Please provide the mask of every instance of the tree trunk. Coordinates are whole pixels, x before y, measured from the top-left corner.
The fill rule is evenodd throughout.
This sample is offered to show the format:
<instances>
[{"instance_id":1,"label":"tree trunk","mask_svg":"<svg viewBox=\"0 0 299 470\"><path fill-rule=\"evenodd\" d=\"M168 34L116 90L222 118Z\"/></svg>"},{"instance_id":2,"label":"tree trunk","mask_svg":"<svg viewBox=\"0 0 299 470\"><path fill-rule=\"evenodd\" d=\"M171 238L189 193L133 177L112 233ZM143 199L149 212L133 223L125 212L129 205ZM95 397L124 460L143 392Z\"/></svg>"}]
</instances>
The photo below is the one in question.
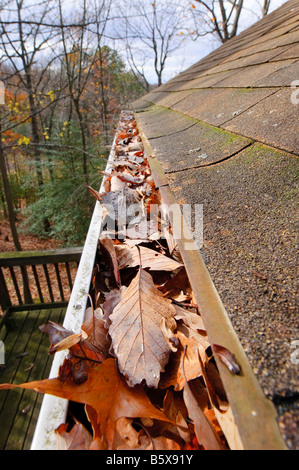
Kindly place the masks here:
<instances>
[{"instance_id":1,"label":"tree trunk","mask_svg":"<svg viewBox=\"0 0 299 470\"><path fill-rule=\"evenodd\" d=\"M16 250L18 251L22 251L21 245L19 239L16 227L16 219L14 209L13 200L10 187L9 182L7 171L3 146L2 141L2 135L1 122L0 125L0 169L3 182L4 191L6 200L9 221L12 235ZM32 304L32 299L29 287L28 277L25 265L21 270L23 281L24 297L25 303Z\"/></svg>"},{"instance_id":2,"label":"tree trunk","mask_svg":"<svg viewBox=\"0 0 299 470\"><path fill-rule=\"evenodd\" d=\"M15 246L17 252L22 250L19 239L16 227L16 220L13 202L13 199L10 187L7 171L3 146L2 141L2 137L1 126L0 129L0 166L1 174L6 202L11 232Z\"/></svg>"}]
</instances>

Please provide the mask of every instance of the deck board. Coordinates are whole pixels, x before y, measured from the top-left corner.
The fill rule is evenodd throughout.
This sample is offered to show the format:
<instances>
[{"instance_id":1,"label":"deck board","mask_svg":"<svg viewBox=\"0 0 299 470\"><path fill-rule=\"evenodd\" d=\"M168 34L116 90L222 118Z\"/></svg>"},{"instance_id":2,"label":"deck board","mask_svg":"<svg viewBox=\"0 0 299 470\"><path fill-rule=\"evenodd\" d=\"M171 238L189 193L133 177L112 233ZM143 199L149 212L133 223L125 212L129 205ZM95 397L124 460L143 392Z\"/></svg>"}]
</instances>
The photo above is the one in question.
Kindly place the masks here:
<instances>
[{"instance_id":1,"label":"deck board","mask_svg":"<svg viewBox=\"0 0 299 470\"><path fill-rule=\"evenodd\" d=\"M32 311L14 312L4 327L0 331L0 338L5 344L5 367L0 373L0 383L20 383L37 380L48 377L51 368L52 358L48 356L49 344L48 336L41 333L38 327L50 320L62 324L65 312L65 308L55 308L53 309L44 309ZM26 450L30 447L43 397L32 391L17 389L16 390L0 392L0 450ZM27 409L31 407L26 414L22 414L22 410Z\"/></svg>"}]
</instances>

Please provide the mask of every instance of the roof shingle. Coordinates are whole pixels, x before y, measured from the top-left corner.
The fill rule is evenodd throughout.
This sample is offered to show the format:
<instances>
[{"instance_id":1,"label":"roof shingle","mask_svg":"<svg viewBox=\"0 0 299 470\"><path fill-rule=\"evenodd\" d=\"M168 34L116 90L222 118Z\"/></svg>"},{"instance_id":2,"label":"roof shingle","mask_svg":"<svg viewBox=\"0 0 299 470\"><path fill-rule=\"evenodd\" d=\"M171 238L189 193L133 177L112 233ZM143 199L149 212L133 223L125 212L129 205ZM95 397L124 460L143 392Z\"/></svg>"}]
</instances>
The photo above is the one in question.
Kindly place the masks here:
<instances>
[{"instance_id":1,"label":"roof shingle","mask_svg":"<svg viewBox=\"0 0 299 470\"><path fill-rule=\"evenodd\" d=\"M299 103L294 98L293 82L299 80L299 0L291 0L276 11L236 37L161 87L154 90L133 105L139 125L165 172L174 195L181 204L204 204L204 241L202 251L214 282L256 374L265 392L276 403L280 416L281 429L290 448L299 450L299 436L293 431L299 423L299 401L298 366L291 361L291 342L299 340L297 276L299 147L298 126Z\"/></svg>"}]
</instances>

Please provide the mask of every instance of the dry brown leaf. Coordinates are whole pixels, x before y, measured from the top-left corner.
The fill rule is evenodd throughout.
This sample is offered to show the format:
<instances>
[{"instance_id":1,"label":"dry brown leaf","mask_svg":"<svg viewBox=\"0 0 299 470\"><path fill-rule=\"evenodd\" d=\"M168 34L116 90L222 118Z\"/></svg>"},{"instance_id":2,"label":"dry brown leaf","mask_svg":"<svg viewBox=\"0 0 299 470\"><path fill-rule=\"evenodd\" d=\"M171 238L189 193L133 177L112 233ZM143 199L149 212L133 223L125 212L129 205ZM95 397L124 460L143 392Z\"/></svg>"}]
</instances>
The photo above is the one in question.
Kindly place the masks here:
<instances>
[{"instance_id":1,"label":"dry brown leaf","mask_svg":"<svg viewBox=\"0 0 299 470\"><path fill-rule=\"evenodd\" d=\"M171 234L172 230L168 228L167 227L167 226L162 228L163 237L166 239L170 254L177 262L183 265L183 262L181 254L176 241L172 233Z\"/></svg>"},{"instance_id":2,"label":"dry brown leaf","mask_svg":"<svg viewBox=\"0 0 299 470\"><path fill-rule=\"evenodd\" d=\"M140 268L137 275L123 294L121 301L116 307L110 317L111 325L109 329L114 351L117 357L120 370L127 378L130 385L134 385L145 381L149 387L158 387L160 375L168 361L171 349L168 341L165 337L162 330L162 321L164 320L169 330L174 331L176 323L173 317L175 310L171 302L167 299L157 290L149 273Z\"/></svg>"},{"instance_id":3,"label":"dry brown leaf","mask_svg":"<svg viewBox=\"0 0 299 470\"><path fill-rule=\"evenodd\" d=\"M49 354L54 354L56 351L56 346L60 343L65 339L74 335L73 331L68 330L62 326L54 322L50 321L38 327L41 332L49 335L50 343L50 347Z\"/></svg>"},{"instance_id":4,"label":"dry brown leaf","mask_svg":"<svg viewBox=\"0 0 299 470\"><path fill-rule=\"evenodd\" d=\"M191 329L196 331L197 330L205 332L206 330L202 319L200 315L196 313L192 312L177 305L174 305L176 310L175 318L177 322L181 320L185 325Z\"/></svg>"},{"instance_id":5,"label":"dry brown leaf","mask_svg":"<svg viewBox=\"0 0 299 470\"><path fill-rule=\"evenodd\" d=\"M192 380L202 375L202 372L198 357L198 350L200 350L201 355L206 361L205 350L193 337L188 338L178 330L176 337L180 342L182 347L178 348L177 352L171 356L169 363L166 368L165 373L161 376L161 380L159 386L162 389L173 387L175 391L179 391L183 389L187 380L188 381ZM186 355L184 353L184 348L187 347ZM184 363L185 373L183 369L183 359Z\"/></svg>"},{"instance_id":6,"label":"dry brown leaf","mask_svg":"<svg viewBox=\"0 0 299 470\"><path fill-rule=\"evenodd\" d=\"M156 451L161 451L165 450L170 451L177 451L181 450L181 446L175 441L164 436L159 436L157 437L152 439L153 445L153 449Z\"/></svg>"},{"instance_id":7,"label":"dry brown leaf","mask_svg":"<svg viewBox=\"0 0 299 470\"><path fill-rule=\"evenodd\" d=\"M192 420L194 424L195 432L198 442L201 445L207 450L222 450L222 447L214 430L212 426L202 410L191 389L187 381L186 382L184 387L183 394L184 400L189 413L189 416Z\"/></svg>"},{"instance_id":8,"label":"dry brown leaf","mask_svg":"<svg viewBox=\"0 0 299 470\"><path fill-rule=\"evenodd\" d=\"M127 267L133 267L140 266L140 257L141 255L141 263L143 269L149 268L150 270L157 271L174 271L182 265L170 258L146 247L141 246L140 249L140 256L137 248L133 249L125 245L119 245L115 247L119 264L120 269L123 269Z\"/></svg>"},{"instance_id":9,"label":"dry brown leaf","mask_svg":"<svg viewBox=\"0 0 299 470\"><path fill-rule=\"evenodd\" d=\"M186 419L188 415L187 409L182 398L180 394L174 394L172 390L168 390L165 395L163 406L163 411L173 422L177 423L177 432L180 438L184 440L187 444L190 440L190 431L187 424Z\"/></svg>"},{"instance_id":10,"label":"dry brown leaf","mask_svg":"<svg viewBox=\"0 0 299 470\"><path fill-rule=\"evenodd\" d=\"M115 449L120 450L133 450L140 449L139 434L136 430L132 425L133 420L125 417L119 419L116 423L116 430L114 443Z\"/></svg>"},{"instance_id":11,"label":"dry brown leaf","mask_svg":"<svg viewBox=\"0 0 299 470\"><path fill-rule=\"evenodd\" d=\"M119 221L123 223L130 222L131 218L132 219L127 208L131 206L139 207L140 213L144 212L144 208L139 199L136 190L131 189L117 178L115 178L120 185L124 185L117 189L113 190L112 183L115 188L117 188L117 184L114 183L114 179L112 177L111 186L111 191L106 193L100 193L89 186L87 187L92 195L102 204L108 215L112 220Z\"/></svg>"},{"instance_id":12,"label":"dry brown leaf","mask_svg":"<svg viewBox=\"0 0 299 470\"><path fill-rule=\"evenodd\" d=\"M224 347L219 345L213 344L212 348L214 352L220 359L225 365L233 375L239 375L241 372L241 368L236 359L234 355L228 349Z\"/></svg>"},{"instance_id":13,"label":"dry brown leaf","mask_svg":"<svg viewBox=\"0 0 299 470\"><path fill-rule=\"evenodd\" d=\"M92 437L88 431L84 427L81 423L76 423L73 427L70 432L67 431L68 425L64 423L59 426L59 428L55 431L57 446L59 451L64 450L70 451L71 450L89 450L90 445L92 441Z\"/></svg>"},{"instance_id":14,"label":"dry brown leaf","mask_svg":"<svg viewBox=\"0 0 299 470\"><path fill-rule=\"evenodd\" d=\"M93 448L107 448L111 450L114 448L115 429L116 421L122 417L135 418L145 417L169 422L170 420L159 410L151 403L142 386L138 386L133 389L127 386L125 379L119 373L115 366L115 361L112 359L107 359L104 363L96 368L90 369L87 380L83 384L77 385L70 379L64 383L58 379L48 379L19 385L11 384L0 384L0 390L8 390L18 388L22 388L52 395L82 404L88 405L88 415L94 430L94 443Z\"/></svg>"},{"instance_id":15,"label":"dry brown leaf","mask_svg":"<svg viewBox=\"0 0 299 470\"><path fill-rule=\"evenodd\" d=\"M136 176L134 176L128 172L123 172L121 173L117 173L116 175L120 180L120 181L134 185L141 185L144 181L144 176L140 177Z\"/></svg>"},{"instance_id":16,"label":"dry brown leaf","mask_svg":"<svg viewBox=\"0 0 299 470\"><path fill-rule=\"evenodd\" d=\"M99 239L100 244L108 254L110 258L112 263L115 280L118 287L122 286L121 285L121 281L119 267L116 253L115 248L115 246L112 239L106 236L104 236Z\"/></svg>"},{"instance_id":17,"label":"dry brown leaf","mask_svg":"<svg viewBox=\"0 0 299 470\"><path fill-rule=\"evenodd\" d=\"M164 295L167 295L173 291L173 290L188 291L190 288L188 277L186 271L186 270L183 266L171 279L167 280L160 290L162 291Z\"/></svg>"},{"instance_id":18,"label":"dry brown leaf","mask_svg":"<svg viewBox=\"0 0 299 470\"><path fill-rule=\"evenodd\" d=\"M202 358L203 362L205 362L205 355L204 351L210 346L206 333L203 329L203 325L201 319L198 315L188 311L179 306L175 305L176 311L175 317L177 322L177 330L182 333L188 338L193 338L197 342L200 354Z\"/></svg>"},{"instance_id":19,"label":"dry brown leaf","mask_svg":"<svg viewBox=\"0 0 299 470\"><path fill-rule=\"evenodd\" d=\"M66 350L71 348L80 342L82 338L82 334L74 334L65 338L55 345L55 353L57 352ZM52 351L50 352L54 352L52 347Z\"/></svg>"},{"instance_id":20,"label":"dry brown leaf","mask_svg":"<svg viewBox=\"0 0 299 470\"><path fill-rule=\"evenodd\" d=\"M105 322L102 310L99 308L94 311L92 316L88 317L82 325L81 329L90 343L100 351L102 355L106 358L110 357L109 350L111 345L111 341L108 336L108 332L105 326ZM93 312L92 308L89 309Z\"/></svg>"},{"instance_id":21,"label":"dry brown leaf","mask_svg":"<svg viewBox=\"0 0 299 470\"><path fill-rule=\"evenodd\" d=\"M129 169L133 171L137 171L140 169L140 165L139 164L135 162L135 163L120 159L113 161L113 164L115 168L124 167Z\"/></svg>"}]
</instances>

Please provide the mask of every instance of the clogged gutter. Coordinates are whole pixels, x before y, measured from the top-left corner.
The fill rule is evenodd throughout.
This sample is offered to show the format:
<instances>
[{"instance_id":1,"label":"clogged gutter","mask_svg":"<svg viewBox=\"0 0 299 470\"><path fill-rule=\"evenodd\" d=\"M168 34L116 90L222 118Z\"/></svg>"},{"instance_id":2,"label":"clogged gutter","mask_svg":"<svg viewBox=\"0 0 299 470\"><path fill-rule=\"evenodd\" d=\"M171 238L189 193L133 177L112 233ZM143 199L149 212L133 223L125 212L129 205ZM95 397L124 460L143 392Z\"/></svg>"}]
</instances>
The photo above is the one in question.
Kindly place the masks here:
<instances>
[{"instance_id":1,"label":"clogged gutter","mask_svg":"<svg viewBox=\"0 0 299 470\"><path fill-rule=\"evenodd\" d=\"M69 353L60 369L58 378L20 385L24 387L70 400L70 412L68 420L55 431L60 449L133 450L229 450L229 445L214 412L225 413L229 406L203 322L194 297L183 262L174 240L171 225L159 209L162 202L159 190L155 185L138 130L132 115L124 114L121 118L115 142L115 158L111 173L105 175L105 194L88 189L104 208L104 229L100 237L89 296L90 301L80 333L75 333L53 323L44 324L40 330L50 335L50 354L67 349ZM212 346L231 374L241 373L238 364L228 350L220 346ZM73 402L85 405L78 415L72 406ZM12 388L16 385L1 385L0 389Z\"/></svg>"}]
</instances>

